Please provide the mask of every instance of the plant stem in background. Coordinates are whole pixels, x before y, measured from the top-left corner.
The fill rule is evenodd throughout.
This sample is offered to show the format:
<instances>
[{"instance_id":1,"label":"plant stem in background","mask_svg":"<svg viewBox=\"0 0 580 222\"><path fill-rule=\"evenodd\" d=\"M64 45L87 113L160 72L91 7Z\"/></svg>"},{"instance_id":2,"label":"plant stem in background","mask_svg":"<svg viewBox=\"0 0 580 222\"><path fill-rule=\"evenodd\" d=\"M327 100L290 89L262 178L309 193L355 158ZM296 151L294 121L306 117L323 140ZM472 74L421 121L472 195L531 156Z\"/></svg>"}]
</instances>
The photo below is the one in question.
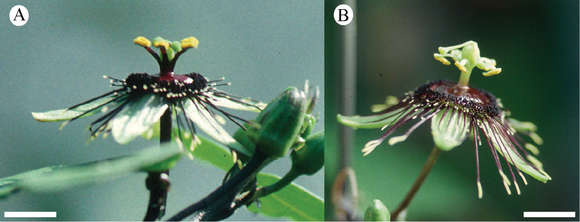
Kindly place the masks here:
<instances>
[{"instance_id":1,"label":"plant stem in background","mask_svg":"<svg viewBox=\"0 0 580 222\"><path fill-rule=\"evenodd\" d=\"M422 185L424 181L430 172L436 161L441 151L438 147L434 147L431 152L422 170L409 191L406 195L404 199L397 208L391 215L391 220L399 220L398 216L399 216L402 211L406 210L411 201L415 195Z\"/></svg>"},{"instance_id":2,"label":"plant stem in background","mask_svg":"<svg viewBox=\"0 0 580 222\"><path fill-rule=\"evenodd\" d=\"M149 172L146 181L146 185L148 189L150 194L147 212L145 216L144 221L152 221L159 220L165 213L166 204L167 198L167 193L170 185L169 178L169 170L161 172ZM172 111L169 107L162 116L160 120L160 144L166 143L171 141L172 122L171 115Z\"/></svg>"},{"instance_id":3,"label":"plant stem in background","mask_svg":"<svg viewBox=\"0 0 580 222\"><path fill-rule=\"evenodd\" d=\"M354 172L351 167L352 158L351 157L352 147L354 140L353 129L340 125L337 130L339 130L338 159L339 169L338 173L335 177L334 186L338 189L333 189L332 195L333 203L335 220L353 220L358 199L356 191L350 190L357 187ZM341 53L342 57L341 63L342 67L339 86L340 92L339 113L352 116L355 112L356 101L357 45L357 25L355 20L347 26L341 27L341 31L342 43L341 48L343 49ZM348 5L356 12L356 1L350 0L344 0L343 3Z\"/></svg>"}]
</instances>

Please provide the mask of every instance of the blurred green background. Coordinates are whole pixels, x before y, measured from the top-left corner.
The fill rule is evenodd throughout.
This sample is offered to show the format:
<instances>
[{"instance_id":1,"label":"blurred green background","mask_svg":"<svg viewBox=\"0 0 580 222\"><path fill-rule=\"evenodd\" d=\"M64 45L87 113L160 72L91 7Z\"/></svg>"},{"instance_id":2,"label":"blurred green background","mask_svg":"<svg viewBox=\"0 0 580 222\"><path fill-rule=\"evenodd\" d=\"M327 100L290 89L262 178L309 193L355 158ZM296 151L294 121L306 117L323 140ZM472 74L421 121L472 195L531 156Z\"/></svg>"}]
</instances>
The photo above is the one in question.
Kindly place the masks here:
<instances>
[{"instance_id":1,"label":"blurred green background","mask_svg":"<svg viewBox=\"0 0 580 222\"><path fill-rule=\"evenodd\" d=\"M470 82L471 86L488 90L499 97L515 118L534 122L545 142L538 157L553 180L543 184L528 177L529 186L521 185L522 195L507 196L488 148L484 146L479 153L484 196L482 200L477 199L474 143L469 139L461 146L441 155L436 165L408 209L407 220L522 220L522 211L578 211L579 195L579 174L578 49L578 1L458 1L357 1L354 24L357 24L356 114L370 114L369 105L383 102L386 95L400 96L428 81L443 79L458 81L458 70L452 66L443 66L432 58L438 46L454 45L469 40L478 41L482 56L495 58L503 71L499 76L483 78L480 71L475 71ZM433 145L428 124L424 124L405 141L392 147L383 144L367 157L362 157L360 150L366 141L377 138L380 134L379 130L356 130L351 156L358 181L360 195L359 214L376 198L382 200L392 212L405 195L421 169ZM327 148L326 157L326 199L330 200L329 192L336 173L338 137L336 117L337 108L345 99L339 98L341 81L343 28L332 21L332 11L342 1L326 1L325 27L326 123ZM332 218L332 206L327 204L326 218ZM403 127L394 136L405 133Z\"/></svg>"},{"instance_id":2,"label":"blurred green background","mask_svg":"<svg viewBox=\"0 0 580 222\"><path fill-rule=\"evenodd\" d=\"M199 48L190 51L180 59L175 70L179 73L198 72L213 80L223 76L233 84L224 89L236 95L248 96L268 102L290 85L302 88L306 79L323 91L323 2L317 1L173 1L118 1L112 2L72 1L1 1L0 7L7 17L0 20L0 36L3 46L0 50L0 87L2 108L0 118L0 178L17 173L50 165L79 163L127 154L157 143L138 139L125 146L118 145L110 138L86 142L89 136L87 129L90 120L79 120L58 131L59 123L41 123L33 120L29 113L67 107L110 90L108 82L101 77L105 74L121 78L132 72L158 72L158 67L150 55L132 43L134 37L141 35L151 38L159 35L174 41L193 35L200 40ZM51 194L38 194L22 193L0 201L0 211L29 211L52 210L58 211L58 220L141 220L145 213L148 195L144 183L146 174L136 174L112 182ZM171 172L172 184L166 216L171 215L208 194L220 184L225 173L206 164L184 158ZM14 27L7 18L10 8L17 4L24 5L30 13L30 19L24 27ZM315 175L300 177L297 182L322 197L324 171ZM264 171L281 175L289 169L290 162L288 158L279 160ZM251 220L272 219L253 214L243 208L230 218L234 220ZM324 113L324 107L320 104L314 112ZM323 115L316 129L323 130ZM245 118L254 118L255 114L241 113ZM235 129L234 124L228 123L230 132Z\"/></svg>"}]
</instances>

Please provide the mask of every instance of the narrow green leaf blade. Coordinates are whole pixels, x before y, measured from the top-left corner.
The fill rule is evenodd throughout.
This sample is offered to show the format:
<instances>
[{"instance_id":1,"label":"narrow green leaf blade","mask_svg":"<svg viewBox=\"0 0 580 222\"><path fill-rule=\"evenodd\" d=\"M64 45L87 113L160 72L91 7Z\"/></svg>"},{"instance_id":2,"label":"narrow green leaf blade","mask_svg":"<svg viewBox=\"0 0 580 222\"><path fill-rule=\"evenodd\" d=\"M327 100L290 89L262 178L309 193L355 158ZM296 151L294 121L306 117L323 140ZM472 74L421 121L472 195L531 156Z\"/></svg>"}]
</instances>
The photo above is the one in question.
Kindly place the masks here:
<instances>
[{"instance_id":1,"label":"narrow green leaf blade","mask_svg":"<svg viewBox=\"0 0 580 222\"><path fill-rule=\"evenodd\" d=\"M59 166L47 167L35 170L0 179L0 199L16 191L45 192L53 192L65 190L74 187L99 183L115 179L133 172L143 171L155 165L160 164L166 161L170 161L184 153L177 145L172 143L143 150L133 155L105 160L70 166Z\"/></svg>"},{"instance_id":2,"label":"narrow green leaf blade","mask_svg":"<svg viewBox=\"0 0 580 222\"><path fill-rule=\"evenodd\" d=\"M96 100L92 102L82 105L72 109L61 109L43 112L33 112L31 113L34 119L38 121L45 122L51 122L69 120L87 111L104 104L114 99L115 98L109 97L105 97ZM102 111L101 109L97 109L94 111L86 114L82 117L86 117Z\"/></svg>"},{"instance_id":3,"label":"narrow green leaf blade","mask_svg":"<svg viewBox=\"0 0 580 222\"><path fill-rule=\"evenodd\" d=\"M226 149L214 142L212 140L201 135L197 135L201 142L198 146L196 146L192 153L195 158L209 163L225 171L229 170L234 164L232 155L230 151ZM191 142L191 140L187 140L187 141ZM188 144L185 144L187 148Z\"/></svg>"},{"instance_id":4,"label":"narrow green leaf blade","mask_svg":"<svg viewBox=\"0 0 580 222\"><path fill-rule=\"evenodd\" d=\"M254 204L249 207L250 211L263 214L268 216L277 217L290 218L296 221L324 221L324 201L319 197L299 185L293 183L280 190L265 197L259 199L261 203L259 208ZM261 186L273 184L281 178L273 174L261 173L257 175L258 182Z\"/></svg>"},{"instance_id":5,"label":"narrow green leaf blade","mask_svg":"<svg viewBox=\"0 0 580 222\"><path fill-rule=\"evenodd\" d=\"M148 130L156 123L167 109L168 105L163 100L163 98L155 95L147 95L128 105L121 110L111 122L112 134L116 141L121 144L126 144L136 137Z\"/></svg>"}]
</instances>

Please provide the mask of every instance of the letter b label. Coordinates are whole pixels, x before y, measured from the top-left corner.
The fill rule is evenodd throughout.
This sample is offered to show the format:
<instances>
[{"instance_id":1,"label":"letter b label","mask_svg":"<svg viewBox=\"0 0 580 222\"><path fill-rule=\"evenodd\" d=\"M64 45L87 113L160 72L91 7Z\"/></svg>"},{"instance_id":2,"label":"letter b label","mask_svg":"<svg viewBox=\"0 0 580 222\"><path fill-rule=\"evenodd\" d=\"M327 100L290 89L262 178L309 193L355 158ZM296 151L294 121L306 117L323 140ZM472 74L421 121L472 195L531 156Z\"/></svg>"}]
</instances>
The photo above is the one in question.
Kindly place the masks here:
<instances>
[{"instance_id":1,"label":"letter b label","mask_svg":"<svg viewBox=\"0 0 580 222\"><path fill-rule=\"evenodd\" d=\"M343 26L347 25L351 23L354 16L354 15L353 11L351 7L345 4L341 4L336 7L333 14L334 19L336 23Z\"/></svg>"}]
</instances>

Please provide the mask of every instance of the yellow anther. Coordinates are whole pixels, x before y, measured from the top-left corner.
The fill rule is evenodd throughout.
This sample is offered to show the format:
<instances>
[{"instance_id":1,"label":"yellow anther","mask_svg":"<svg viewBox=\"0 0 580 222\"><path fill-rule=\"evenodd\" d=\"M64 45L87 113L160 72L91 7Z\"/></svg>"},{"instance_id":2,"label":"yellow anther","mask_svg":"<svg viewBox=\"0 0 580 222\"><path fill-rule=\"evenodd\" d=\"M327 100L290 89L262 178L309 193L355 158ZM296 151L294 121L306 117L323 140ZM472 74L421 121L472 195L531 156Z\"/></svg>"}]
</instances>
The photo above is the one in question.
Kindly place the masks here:
<instances>
[{"instance_id":1,"label":"yellow anther","mask_svg":"<svg viewBox=\"0 0 580 222\"><path fill-rule=\"evenodd\" d=\"M136 37L133 41L134 43L143 47L150 47L151 45L151 41L146 38L142 36L140 36Z\"/></svg>"},{"instance_id":2,"label":"yellow anther","mask_svg":"<svg viewBox=\"0 0 580 222\"><path fill-rule=\"evenodd\" d=\"M502 69L500 68L497 68L493 69L490 71L483 73L483 76L487 77L496 75L501 73Z\"/></svg>"},{"instance_id":3,"label":"yellow anther","mask_svg":"<svg viewBox=\"0 0 580 222\"><path fill-rule=\"evenodd\" d=\"M435 53L434 55L434 59L435 59L445 65L450 65L450 62L443 56L439 54Z\"/></svg>"},{"instance_id":4,"label":"yellow anther","mask_svg":"<svg viewBox=\"0 0 580 222\"><path fill-rule=\"evenodd\" d=\"M160 37L156 37L153 41L153 46L158 48L163 47L167 50L170 46L170 42Z\"/></svg>"},{"instance_id":5,"label":"yellow anther","mask_svg":"<svg viewBox=\"0 0 580 222\"><path fill-rule=\"evenodd\" d=\"M499 74L501 73L502 69L496 67L496 61L493 59L480 56L480 51L476 42L472 41L468 41L458 45L446 47L439 47L438 52L433 55L435 59L445 65L449 65L451 63L444 57L448 57L454 60L454 64L461 72L460 78L457 85L465 86L468 85L470 75L472 71L476 67L484 71L483 75L487 77Z\"/></svg>"},{"instance_id":6,"label":"yellow anther","mask_svg":"<svg viewBox=\"0 0 580 222\"><path fill-rule=\"evenodd\" d=\"M465 65L467 62L467 60L465 59L461 60L460 62L456 61L455 64L456 67L463 73L467 72L467 70L465 66Z\"/></svg>"},{"instance_id":7,"label":"yellow anther","mask_svg":"<svg viewBox=\"0 0 580 222\"><path fill-rule=\"evenodd\" d=\"M199 40L197 38L193 37L189 37L182 40L181 41L181 47L185 49L186 48L197 48L199 43Z\"/></svg>"}]
</instances>

